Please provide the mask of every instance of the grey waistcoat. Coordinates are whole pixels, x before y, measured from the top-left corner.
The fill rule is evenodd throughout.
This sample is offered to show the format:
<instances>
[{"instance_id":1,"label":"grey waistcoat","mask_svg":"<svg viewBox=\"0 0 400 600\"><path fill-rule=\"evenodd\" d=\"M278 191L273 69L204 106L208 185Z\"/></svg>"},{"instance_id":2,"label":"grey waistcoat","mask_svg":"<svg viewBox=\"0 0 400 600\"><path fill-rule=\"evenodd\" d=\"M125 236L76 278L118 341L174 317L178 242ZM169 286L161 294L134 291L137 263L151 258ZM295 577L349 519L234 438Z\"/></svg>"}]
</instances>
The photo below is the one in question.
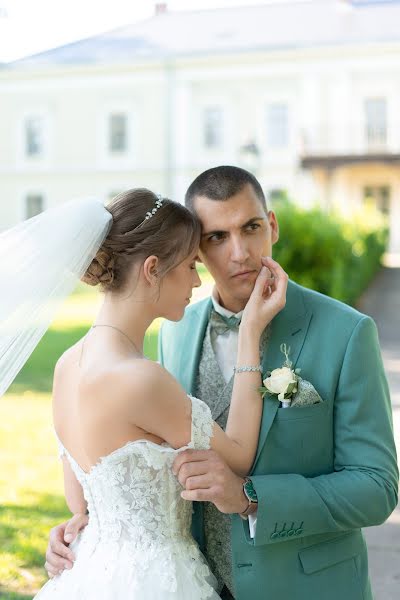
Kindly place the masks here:
<instances>
[{"instance_id":1,"label":"grey waistcoat","mask_svg":"<svg viewBox=\"0 0 400 600\"><path fill-rule=\"evenodd\" d=\"M213 503L204 503L204 524L205 532L206 556L211 568L219 583L218 593L225 584L234 597L232 566L231 521L231 516L220 512ZM227 384L218 365L212 345L209 324L205 334L199 366L195 395L210 406L213 419L225 430L229 411L233 385L233 376ZM265 348L270 328L266 328L261 338L261 354Z\"/></svg>"}]
</instances>

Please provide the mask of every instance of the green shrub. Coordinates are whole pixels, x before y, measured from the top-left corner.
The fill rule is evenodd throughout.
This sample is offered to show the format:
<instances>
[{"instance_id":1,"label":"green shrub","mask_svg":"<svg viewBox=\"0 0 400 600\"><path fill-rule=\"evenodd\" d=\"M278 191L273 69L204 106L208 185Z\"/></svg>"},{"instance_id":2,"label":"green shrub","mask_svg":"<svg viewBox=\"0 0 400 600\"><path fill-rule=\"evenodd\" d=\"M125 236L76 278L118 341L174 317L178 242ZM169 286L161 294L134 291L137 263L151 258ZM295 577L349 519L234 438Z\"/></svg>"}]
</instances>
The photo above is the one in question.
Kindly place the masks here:
<instances>
[{"instance_id":1,"label":"green shrub","mask_svg":"<svg viewBox=\"0 0 400 600\"><path fill-rule=\"evenodd\" d=\"M280 227L280 240L274 248L274 256L295 282L350 304L354 304L379 268L382 256L386 248L388 240L388 230L386 218L369 206L361 213L355 213L349 221L336 214L328 214L317 208L306 210L286 201L277 204L276 212Z\"/></svg>"}]
</instances>

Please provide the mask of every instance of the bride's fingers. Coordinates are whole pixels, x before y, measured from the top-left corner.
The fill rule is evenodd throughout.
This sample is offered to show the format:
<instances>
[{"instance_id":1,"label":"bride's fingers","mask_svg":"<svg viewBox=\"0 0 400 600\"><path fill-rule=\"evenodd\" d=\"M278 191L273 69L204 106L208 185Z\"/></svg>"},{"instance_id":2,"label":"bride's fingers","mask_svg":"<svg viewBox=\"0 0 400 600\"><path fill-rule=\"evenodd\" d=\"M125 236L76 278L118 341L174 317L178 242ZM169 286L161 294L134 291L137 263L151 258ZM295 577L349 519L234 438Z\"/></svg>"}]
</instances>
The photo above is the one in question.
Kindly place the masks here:
<instances>
[{"instance_id":1,"label":"bride's fingers","mask_svg":"<svg viewBox=\"0 0 400 600\"><path fill-rule=\"evenodd\" d=\"M265 281L264 287L270 287L274 285L275 280L276 279L272 276Z\"/></svg>"},{"instance_id":2,"label":"bride's fingers","mask_svg":"<svg viewBox=\"0 0 400 600\"><path fill-rule=\"evenodd\" d=\"M253 293L260 295L262 295L268 280L270 279L271 275L269 270L266 266L262 266L262 267L259 273L255 282Z\"/></svg>"},{"instance_id":3,"label":"bride's fingers","mask_svg":"<svg viewBox=\"0 0 400 600\"><path fill-rule=\"evenodd\" d=\"M288 275L280 265L280 264L275 261L270 257L266 257L268 258L262 260L268 261L268 267L272 274L277 287L277 288L281 285L287 285Z\"/></svg>"},{"instance_id":4,"label":"bride's fingers","mask_svg":"<svg viewBox=\"0 0 400 600\"><path fill-rule=\"evenodd\" d=\"M288 276L281 266L275 261L269 257L263 260L268 266L273 276L273 281L264 296L268 302L272 297L275 303L278 302L278 308L281 309L285 306L286 302L286 297L288 281Z\"/></svg>"}]
</instances>

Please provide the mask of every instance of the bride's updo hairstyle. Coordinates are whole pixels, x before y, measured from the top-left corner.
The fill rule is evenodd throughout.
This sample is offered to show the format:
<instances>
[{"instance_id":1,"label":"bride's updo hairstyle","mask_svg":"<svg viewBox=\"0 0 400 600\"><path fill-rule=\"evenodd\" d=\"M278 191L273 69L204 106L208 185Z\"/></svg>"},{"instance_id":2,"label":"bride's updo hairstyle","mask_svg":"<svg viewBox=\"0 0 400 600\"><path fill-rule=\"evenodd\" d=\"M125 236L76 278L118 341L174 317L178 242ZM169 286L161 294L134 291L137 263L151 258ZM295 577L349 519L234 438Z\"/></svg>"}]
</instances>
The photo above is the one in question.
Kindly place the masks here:
<instances>
[{"instance_id":1,"label":"bride's updo hairstyle","mask_svg":"<svg viewBox=\"0 0 400 600\"><path fill-rule=\"evenodd\" d=\"M113 217L111 229L81 280L91 286L101 285L102 291L116 291L123 290L128 280L131 267L136 263L145 261L147 257L154 255L159 258L160 264L157 272L160 281L171 270L192 254L200 242L201 226L198 218L182 205L162 197L162 205L149 219L145 220L146 214L153 211L159 198L156 194L145 188L138 188L119 193L106 207Z\"/></svg>"}]
</instances>

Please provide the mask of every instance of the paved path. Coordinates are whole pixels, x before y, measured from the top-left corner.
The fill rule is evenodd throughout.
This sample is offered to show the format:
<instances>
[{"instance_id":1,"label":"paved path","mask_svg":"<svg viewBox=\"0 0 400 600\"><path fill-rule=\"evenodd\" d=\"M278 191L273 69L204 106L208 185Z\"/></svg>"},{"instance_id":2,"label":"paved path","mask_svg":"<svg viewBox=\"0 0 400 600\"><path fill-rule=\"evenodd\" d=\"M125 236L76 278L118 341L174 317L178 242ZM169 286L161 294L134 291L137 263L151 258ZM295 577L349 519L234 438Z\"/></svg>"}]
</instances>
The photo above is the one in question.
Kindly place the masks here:
<instances>
[{"instance_id":1,"label":"paved path","mask_svg":"<svg viewBox=\"0 0 400 600\"><path fill-rule=\"evenodd\" d=\"M400 458L400 268L383 268L359 303L359 308L363 312L372 316L377 323L385 368L391 390L393 409L393 418L398 454ZM364 529L369 551L369 557L371 580L376 600L400 600L400 508L398 504L397 508L386 523L378 527L372 527Z\"/></svg>"}]
</instances>

